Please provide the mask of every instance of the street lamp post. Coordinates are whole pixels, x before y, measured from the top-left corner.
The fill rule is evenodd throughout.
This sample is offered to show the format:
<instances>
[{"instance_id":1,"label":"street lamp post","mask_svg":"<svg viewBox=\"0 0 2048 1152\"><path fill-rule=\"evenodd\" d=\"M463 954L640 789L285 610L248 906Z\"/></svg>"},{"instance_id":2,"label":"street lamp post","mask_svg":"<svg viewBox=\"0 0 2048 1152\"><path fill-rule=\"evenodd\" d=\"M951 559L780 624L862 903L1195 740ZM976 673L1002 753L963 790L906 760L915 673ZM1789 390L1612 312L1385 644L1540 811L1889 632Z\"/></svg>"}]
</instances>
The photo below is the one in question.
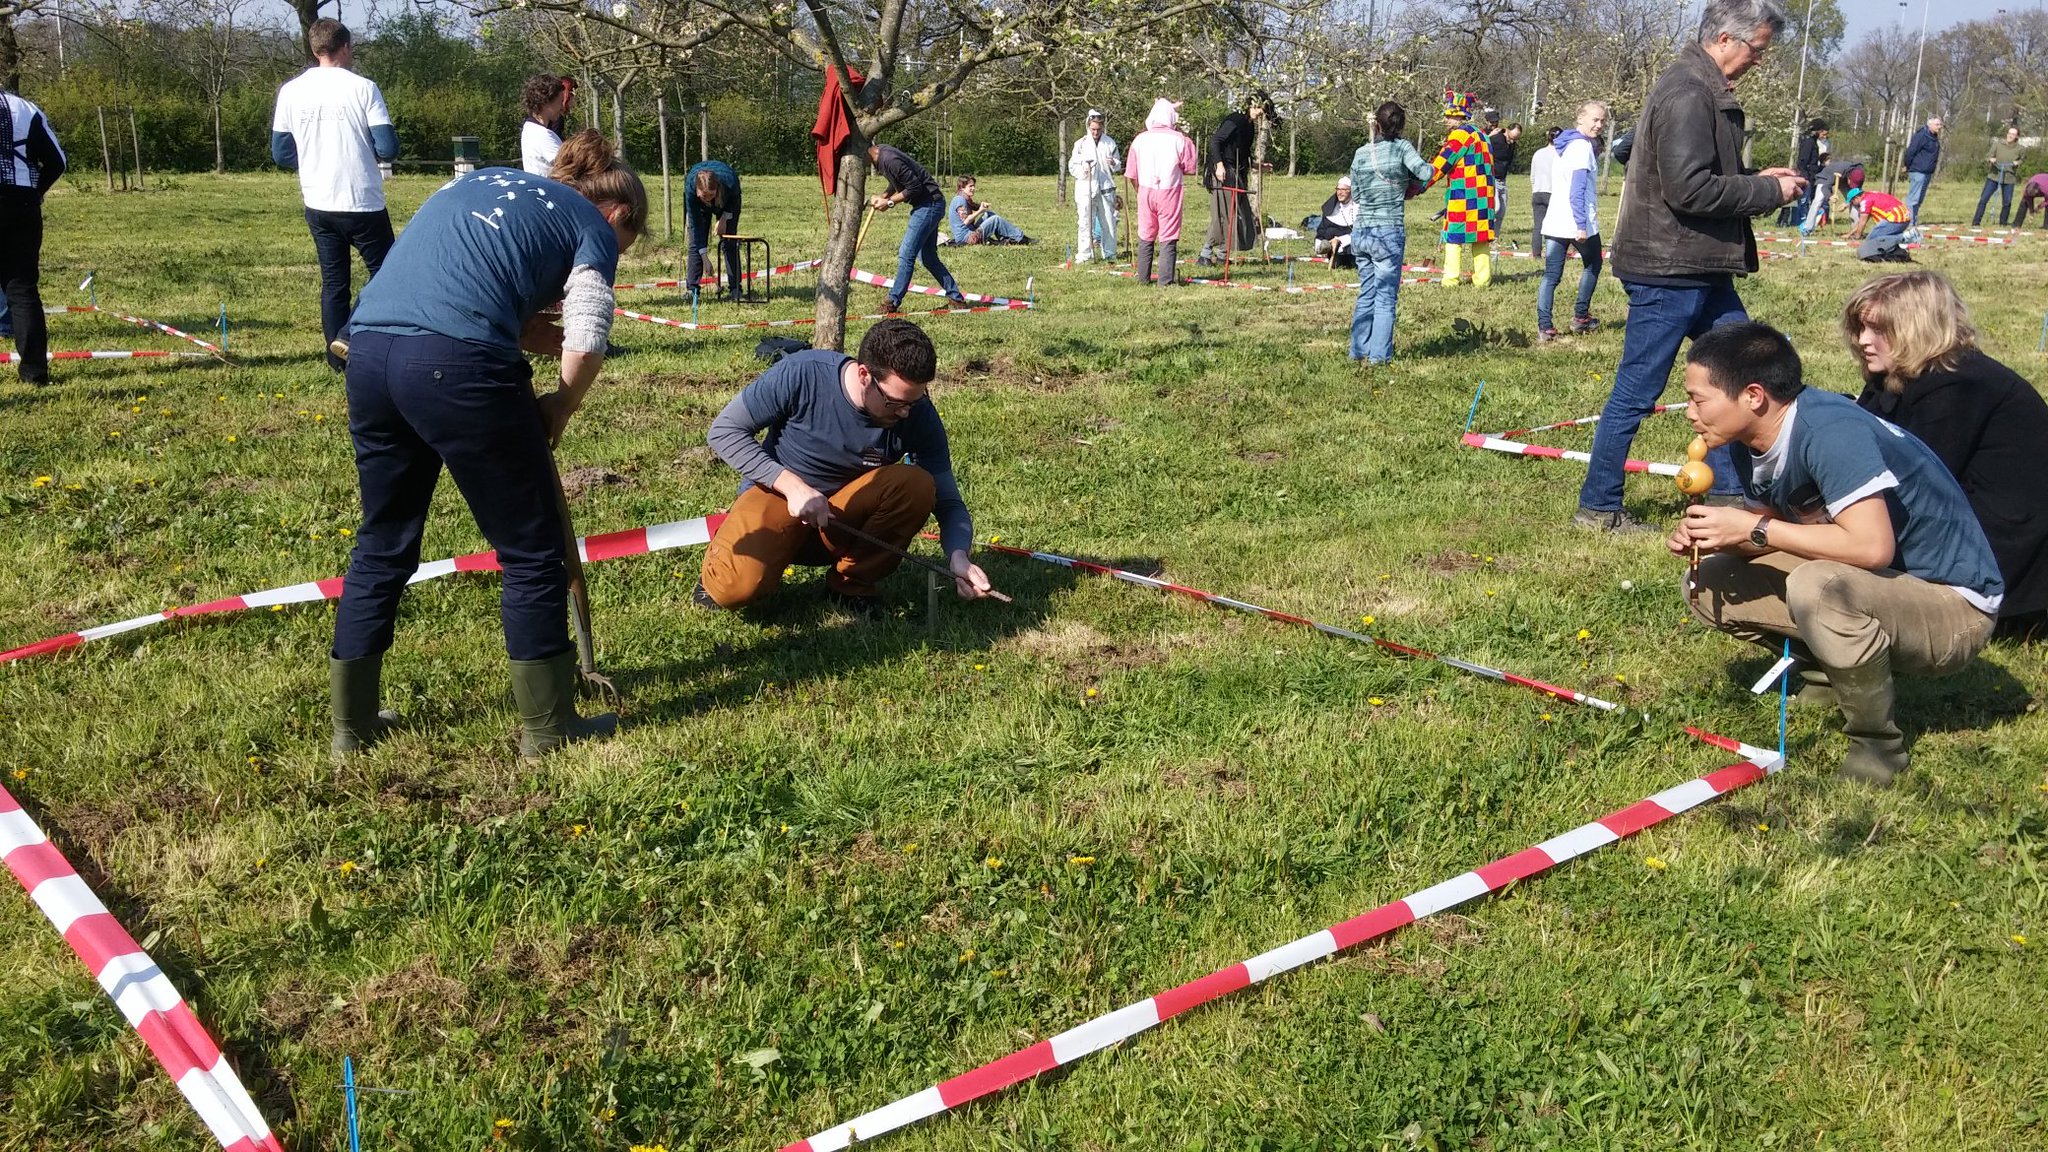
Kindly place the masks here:
<instances>
[{"instance_id":1,"label":"street lamp post","mask_svg":"<svg viewBox=\"0 0 2048 1152\"><path fill-rule=\"evenodd\" d=\"M1923 23L1920 35L1913 90L1909 106L1908 126L1910 131L1917 130L1917 102L1923 69L1928 16L1932 0L1923 0ZM1901 8L1908 5L1902 0Z\"/></svg>"},{"instance_id":2,"label":"street lamp post","mask_svg":"<svg viewBox=\"0 0 2048 1152\"><path fill-rule=\"evenodd\" d=\"M1803 112L1803 85L1807 64L1811 25L1815 0L1809 0L1802 28L1802 40L1800 62L1791 127L1791 143L1788 155L1788 164L1795 163L1798 155L1800 128Z\"/></svg>"}]
</instances>

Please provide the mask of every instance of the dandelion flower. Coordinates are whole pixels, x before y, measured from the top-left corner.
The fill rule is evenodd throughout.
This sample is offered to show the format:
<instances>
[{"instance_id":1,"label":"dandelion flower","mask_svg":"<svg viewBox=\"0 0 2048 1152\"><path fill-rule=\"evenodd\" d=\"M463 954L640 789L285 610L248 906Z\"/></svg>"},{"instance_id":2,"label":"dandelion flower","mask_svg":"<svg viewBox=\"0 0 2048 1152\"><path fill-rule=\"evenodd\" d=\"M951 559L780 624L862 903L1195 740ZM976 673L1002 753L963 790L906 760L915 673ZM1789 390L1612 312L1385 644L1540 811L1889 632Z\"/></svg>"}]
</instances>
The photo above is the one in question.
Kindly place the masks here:
<instances>
[{"instance_id":1,"label":"dandelion flower","mask_svg":"<svg viewBox=\"0 0 2048 1152\"><path fill-rule=\"evenodd\" d=\"M1768 823L1758 823L1754 828L1759 832L1767 832L1771 829Z\"/></svg>"},{"instance_id":2,"label":"dandelion flower","mask_svg":"<svg viewBox=\"0 0 2048 1152\"><path fill-rule=\"evenodd\" d=\"M1369 697L1369 704L1373 706L1382 706L1385 702L1383 698L1376 696Z\"/></svg>"},{"instance_id":3,"label":"dandelion flower","mask_svg":"<svg viewBox=\"0 0 2048 1152\"><path fill-rule=\"evenodd\" d=\"M32 488L42 488L52 483L53 479L50 475L42 475L34 478L31 484Z\"/></svg>"},{"instance_id":4,"label":"dandelion flower","mask_svg":"<svg viewBox=\"0 0 2048 1152\"><path fill-rule=\"evenodd\" d=\"M1626 680L1625 675L1617 673L1614 679L1617 684L1625 684Z\"/></svg>"},{"instance_id":5,"label":"dandelion flower","mask_svg":"<svg viewBox=\"0 0 2048 1152\"><path fill-rule=\"evenodd\" d=\"M118 430L113 430L108 433L108 438L120 438L123 434Z\"/></svg>"},{"instance_id":6,"label":"dandelion flower","mask_svg":"<svg viewBox=\"0 0 2048 1152\"><path fill-rule=\"evenodd\" d=\"M1544 712L1540 714L1539 719L1542 722L1550 722L1554 719L1552 713L1548 712Z\"/></svg>"},{"instance_id":7,"label":"dandelion flower","mask_svg":"<svg viewBox=\"0 0 2048 1152\"><path fill-rule=\"evenodd\" d=\"M231 434L226 437L226 442L232 444L237 442L238 438L234 435Z\"/></svg>"},{"instance_id":8,"label":"dandelion flower","mask_svg":"<svg viewBox=\"0 0 2048 1152\"><path fill-rule=\"evenodd\" d=\"M2028 944L2028 940L2025 934L2015 933L2010 936L2011 941L2015 946L2024 947Z\"/></svg>"},{"instance_id":9,"label":"dandelion flower","mask_svg":"<svg viewBox=\"0 0 2048 1152\"><path fill-rule=\"evenodd\" d=\"M344 876L348 875L356 869L357 865L352 861L345 861L338 865L337 869L340 874Z\"/></svg>"},{"instance_id":10,"label":"dandelion flower","mask_svg":"<svg viewBox=\"0 0 2048 1152\"><path fill-rule=\"evenodd\" d=\"M986 665L978 663L972 666L975 672L981 672L986 670Z\"/></svg>"},{"instance_id":11,"label":"dandelion flower","mask_svg":"<svg viewBox=\"0 0 2048 1152\"><path fill-rule=\"evenodd\" d=\"M353 530L348 528L337 528L335 533L338 537L345 538L353 537Z\"/></svg>"},{"instance_id":12,"label":"dandelion flower","mask_svg":"<svg viewBox=\"0 0 2048 1152\"><path fill-rule=\"evenodd\" d=\"M913 854L918 851L919 845L915 842L909 842L904 845L901 851L905 854Z\"/></svg>"},{"instance_id":13,"label":"dandelion flower","mask_svg":"<svg viewBox=\"0 0 2048 1152\"><path fill-rule=\"evenodd\" d=\"M25 780L30 771L25 768L18 768L12 771L13 778L18 781Z\"/></svg>"},{"instance_id":14,"label":"dandelion flower","mask_svg":"<svg viewBox=\"0 0 2048 1152\"><path fill-rule=\"evenodd\" d=\"M985 866L992 870L1001 868L1003 864L1003 860L995 856L990 856L985 859Z\"/></svg>"},{"instance_id":15,"label":"dandelion flower","mask_svg":"<svg viewBox=\"0 0 2048 1152\"><path fill-rule=\"evenodd\" d=\"M959 962L964 963L974 960L978 954L976 950L972 948L967 948L959 955Z\"/></svg>"},{"instance_id":16,"label":"dandelion flower","mask_svg":"<svg viewBox=\"0 0 2048 1152\"><path fill-rule=\"evenodd\" d=\"M570 839L579 838L587 831L587 826L583 824L573 824L569 831Z\"/></svg>"},{"instance_id":17,"label":"dandelion flower","mask_svg":"<svg viewBox=\"0 0 2048 1152\"><path fill-rule=\"evenodd\" d=\"M1660 871L1665 870L1668 866L1667 862L1660 858L1655 856L1647 856L1644 861L1645 865L1653 870Z\"/></svg>"},{"instance_id":18,"label":"dandelion flower","mask_svg":"<svg viewBox=\"0 0 2048 1152\"><path fill-rule=\"evenodd\" d=\"M1099 694L1096 688L1091 687L1086 690L1086 698L1096 698Z\"/></svg>"},{"instance_id":19,"label":"dandelion flower","mask_svg":"<svg viewBox=\"0 0 2048 1152\"><path fill-rule=\"evenodd\" d=\"M1369 626L1375 623L1376 618L1372 615L1365 615L1361 617L1361 623L1364 625Z\"/></svg>"},{"instance_id":20,"label":"dandelion flower","mask_svg":"<svg viewBox=\"0 0 2048 1152\"><path fill-rule=\"evenodd\" d=\"M1590 639L1592 635L1588 629L1580 628L1576 634L1576 638L1582 641Z\"/></svg>"},{"instance_id":21,"label":"dandelion flower","mask_svg":"<svg viewBox=\"0 0 2048 1152\"><path fill-rule=\"evenodd\" d=\"M1084 867L1089 866L1095 863L1095 857L1091 855L1074 855L1069 858L1069 865Z\"/></svg>"}]
</instances>

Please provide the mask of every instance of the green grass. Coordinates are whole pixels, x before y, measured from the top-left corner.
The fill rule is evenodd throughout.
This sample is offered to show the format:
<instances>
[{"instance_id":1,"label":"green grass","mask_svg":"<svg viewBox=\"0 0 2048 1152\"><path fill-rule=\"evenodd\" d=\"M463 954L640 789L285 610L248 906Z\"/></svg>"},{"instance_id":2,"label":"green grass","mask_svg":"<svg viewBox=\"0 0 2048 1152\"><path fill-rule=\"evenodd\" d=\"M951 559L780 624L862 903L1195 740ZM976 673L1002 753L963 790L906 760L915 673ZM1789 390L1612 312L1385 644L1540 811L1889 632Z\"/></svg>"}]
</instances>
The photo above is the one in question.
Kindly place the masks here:
<instances>
[{"instance_id":1,"label":"green grass","mask_svg":"<svg viewBox=\"0 0 2048 1152\"><path fill-rule=\"evenodd\" d=\"M1042 180L989 178L984 193L1044 244L944 252L967 289L1015 295L1035 275L1039 312L932 320L955 459L982 536L1074 554L1158 559L1172 579L1502 667L1621 701L1648 720L1581 710L1461 673L1023 560L984 561L1016 606L944 604L928 621L921 573L894 577L897 618L864 626L823 610L810 573L757 616L692 610L693 551L592 566L601 657L632 697L622 736L518 767L491 577L453 577L409 592L385 688L411 726L341 772L325 762L327 606L165 626L0 670L6 780L200 1009L291 1148L344 1148L339 1066L353 1054L363 1082L415 1093L365 1098L367 1147L772 1148L1132 1001L1514 851L1728 762L1681 732L1686 723L1769 744L1775 708L1744 691L1767 659L1684 621L1677 566L1656 541L1598 539L1567 527L1581 469L1461 449L1456 437L1479 380L1483 430L1595 413L1618 355L1624 298L1604 281L1599 335L1532 347L1534 266L1510 259L1492 290L1404 288L1396 366L1366 373L1343 357L1351 295L1142 290L1128 280L1058 268L1073 222ZM1996 644L1963 676L1904 688L1901 718L1919 736L1911 781L1885 794L1833 781L1843 742L1828 716L1795 714L1785 774L1532 882L1192 1014L1116 1050L889 1139L913 1149L1705 1148L2014 1148L2047 1142L2043 772L2048 726L2026 701L2048 684L2042 652ZM56 304L92 269L107 304L199 331L226 301L240 365L60 364L54 389L0 389L0 648L164 607L340 573L356 503L341 386L319 363L313 256L288 177L234 175L129 197L61 192L49 201L44 288ZM26 899L0 901L0 1149L187 1149L207 1141L170 1083ZM616 359L562 446L563 466L617 473L574 503L588 533L701 515L729 499L734 479L702 445L708 417L756 372L752 333L688 334L622 322ZM1995 354L2034 378L2047 240L2003 250L1940 244L1919 259L1957 278ZM1867 269L1827 249L1744 282L1751 311L1792 331L1817 385L1853 388L1835 311ZM823 248L815 184L751 179L745 223L790 260ZM54 347L172 347L173 342L86 315L56 318ZM429 556L484 546L446 483L427 531ZM1327 180L1279 181L1272 213L1292 224L1322 201ZM1678 460L1687 430L1669 416L1647 424L1637 455ZM767 309L707 308L704 319L808 315L800 276ZM1681 501L1664 479L1631 479L1631 509L1669 518ZM675 250L650 244L627 259L628 279L675 275ZM859 263L887 274L901 221L882 220ZM1965 219L1974 188L1938 188L1929 216ZM406 177L392 186L401 222L435 183ZM687 318L672 294L637 294L630 306ZM1436 256L1418 207L1410 260ZM1588 429L1540 438L1579 448Z\"/></svg>"}]
</instances>

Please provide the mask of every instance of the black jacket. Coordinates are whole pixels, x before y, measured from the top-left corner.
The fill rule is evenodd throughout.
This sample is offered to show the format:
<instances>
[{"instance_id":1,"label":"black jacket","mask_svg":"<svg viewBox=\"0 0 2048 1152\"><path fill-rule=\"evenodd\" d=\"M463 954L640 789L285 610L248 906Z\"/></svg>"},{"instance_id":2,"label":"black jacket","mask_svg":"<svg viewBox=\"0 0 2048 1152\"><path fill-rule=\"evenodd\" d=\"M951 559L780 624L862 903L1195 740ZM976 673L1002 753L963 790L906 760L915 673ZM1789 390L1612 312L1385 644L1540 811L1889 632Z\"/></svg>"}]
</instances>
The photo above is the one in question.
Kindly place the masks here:
<instances>
[{"instance_id":1,"label":"black jacket","mask_svg":"<svg viewBox=\"0 0 2048 1152\"><path fill-rule=\"evenodd\" d=\"M1688 45L1655 84L1638 125L1627 173L1627 191L1611 250L1613 268L1622 279L1686 277L1753 272L1759 265L1750 218L1781 207L1777 179L1745 174L1740 159L1745 117L1716 64L1697 44Z\"/></svg>"},{"instance_id":2,"label":"black jacket","mask_svg":"<svg viewBox=\"0 0 2048 1152\"><path fill-rule=\"evenodd\" d=\"M2007 588L1999 615L2007 617L2048 609L2048 404L2028 381L1979 350L1971 350L1953 370L1933 369L1908 382L1901 393L1886 392L1881 381L1867 384L1857 404L1913 434L1928 445L1958 479L1992 547Z\"/></svg>"},{"instance_id":3,"label":"black jacket","mask_svg":"<svg viewBox=\"0 0 2048 1152\"><path fill-rule=\"evenodd\" d=\"M1810 132L1801 137L1796 164L1797 170L1811 181L1816 179L1825 162L1819 147L1820 142L1819 137Z\"/></svg>"},{"instance_id":4,"label":"black jacket","mask_svg":"<svg viewBox=\"0 0 2048 1152\"><path fill-rule=\"evenodd\" d=\"M1219 161L1226 166L1225 183L1232 187L1243 188L1255 141L1256 127L1246 111L1235 111L1225 116L1212 136L1208 161L1204 171L1204 187L1213 191L1216 186L1214 167Z\"/></svg>"}]
</instances>

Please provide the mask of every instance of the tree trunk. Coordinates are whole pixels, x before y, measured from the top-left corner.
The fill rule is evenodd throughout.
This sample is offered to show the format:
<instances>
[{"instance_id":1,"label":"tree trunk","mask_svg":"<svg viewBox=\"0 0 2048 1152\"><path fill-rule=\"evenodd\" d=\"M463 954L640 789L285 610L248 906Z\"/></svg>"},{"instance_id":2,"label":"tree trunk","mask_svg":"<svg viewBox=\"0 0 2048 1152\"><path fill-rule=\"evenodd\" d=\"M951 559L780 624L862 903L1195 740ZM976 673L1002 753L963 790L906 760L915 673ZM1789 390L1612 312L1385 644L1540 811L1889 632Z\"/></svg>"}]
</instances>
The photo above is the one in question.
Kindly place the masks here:
<instances>
[{"instance_id":1,"label":"tree trunk","mask_svg":"<svg viewBox=\"0 0 2048 1152\"><path fill-rule=\"evenodd\" d=\"M827 247L819 270L812 347L843 351L849 291L849 274L855 261L865 210L865 179L869 172L865 138L857 129L850 137L838 162L836 191L832 199ZM896 210L907 213L909 208L899 205Z\"/></svg>"},{"instance_id":2,"label":"tree trunk","mask_svg":"<svg viewBox=\"0 0 2048 1152\"><path fill-rule=\"evenodd\" d=\"M1296 122L1290 118L1288 125L1288 162L1287 175L1291 178L1297 176L1297 159L1298 159Z\"/></svg>"},{"instance_id":3,"label":"tree trunk","mask_svg":"<svg viewBox=\"0 0 2048 1152\"><path fill-rule=\"evenodd\" d=\"M212 110L213 129L216 157L215 174L225 174L224 152L221 117L221 101L217 96L212 102Z\"/></svg>"},{"instance_id":4,"label":"tree trunk","mask_svg":"<svg viewBox=\"0 0 2048 1152\"><path fill-rule=\"evenodd\" d=\"M0 17L0 88L18 92L20 85L20 57L14 17Z\"/></svg>"},{"instance_id":5,"label":"tree trunk","mask_svg":"<svg viewBox=\"0 0 2048 1152\"><path fill-rule=\"evenodd\" d=\"M319 10L331 0L290 0L298 18L300 30L299 44L310 59L310 49L307 43L307 35L312 24L321 18Z\"/></svg>"},{"instance_id":6,"label":"tree trunk","mask_svg":"<svg viewBox=\"0 0 2048 1152\"><path fill-rule=\"evenodd\" d=\"M1056 161L1056 183L1057 203L1062 206L1068 205L1068 192L1066 159L1069 153L1068 126L1066 118L1062 117L1059 122L1058 143L1058 155Z\"/></svg>"}]
</instances>

